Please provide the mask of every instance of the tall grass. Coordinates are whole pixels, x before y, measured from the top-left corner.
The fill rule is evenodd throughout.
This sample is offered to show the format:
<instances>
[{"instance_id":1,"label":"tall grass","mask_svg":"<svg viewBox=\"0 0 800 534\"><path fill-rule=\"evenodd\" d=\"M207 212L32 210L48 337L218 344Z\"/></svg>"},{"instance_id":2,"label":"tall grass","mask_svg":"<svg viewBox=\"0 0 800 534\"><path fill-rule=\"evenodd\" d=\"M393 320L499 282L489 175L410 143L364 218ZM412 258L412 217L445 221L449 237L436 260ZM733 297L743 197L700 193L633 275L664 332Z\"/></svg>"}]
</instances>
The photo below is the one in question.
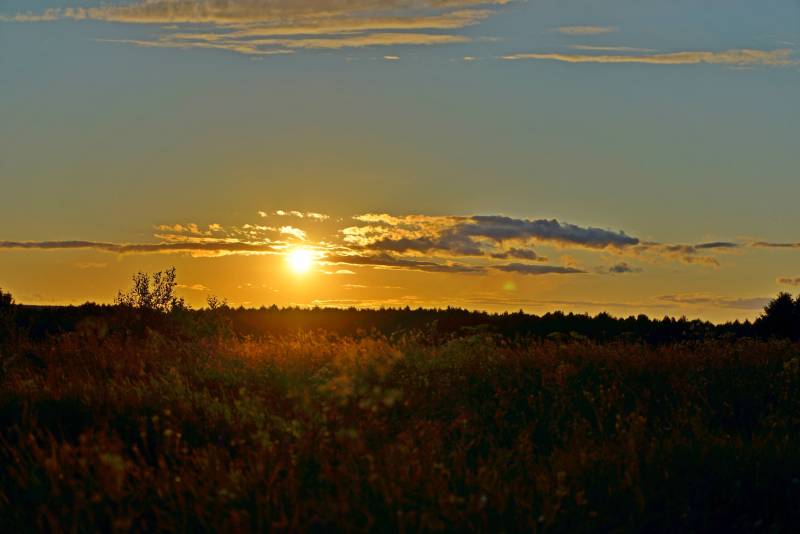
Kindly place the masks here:
<instances>
[{"instance_id":1,"label":"tall grass","mask_svg":"<svg viewBox=\"0 0 800 534\"><path fill-rule=\"evenodd\" d=\"M176 340L151 331L143 339L72 333L20 347L13 359L6 357L0 383L0 515L3 530L96 531L409 531L470 530L524 532L727 530L793 531L800 523L800 346L784 342L712 342L659 347L631 344L577 342L514 344L484 334L434 343L418 335L353 339L312 332L250 341L225 337Z\"/></svg>"}]
</instances>

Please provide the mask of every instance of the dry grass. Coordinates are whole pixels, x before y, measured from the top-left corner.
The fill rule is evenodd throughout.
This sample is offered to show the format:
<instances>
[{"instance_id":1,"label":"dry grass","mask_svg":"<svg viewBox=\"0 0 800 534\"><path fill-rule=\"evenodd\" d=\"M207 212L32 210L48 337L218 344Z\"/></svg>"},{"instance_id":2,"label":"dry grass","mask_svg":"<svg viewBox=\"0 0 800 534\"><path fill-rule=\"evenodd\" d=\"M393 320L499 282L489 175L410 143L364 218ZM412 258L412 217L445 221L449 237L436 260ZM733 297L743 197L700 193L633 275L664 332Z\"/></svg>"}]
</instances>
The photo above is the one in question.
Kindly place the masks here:
<instances>
[{"instance_id":1,"label":"dry grass","mask_svg":"<svg viewBox=\"0 0 800 534\"><path fill-rule=\"evenodd\" d=\"M175 341L152 332L143 340L70 334L24 348L0 378L0 513L5 531L255 531L286 530L407 531L468 530L525 532L727 530L794 531L800 522L800 347L788 343L718 342L658 348L627 344L544 343L516 346L482 335L432 345L417 337L349 339L309 333L257 341L222 338Z\"/></svg>"}]
</instances>

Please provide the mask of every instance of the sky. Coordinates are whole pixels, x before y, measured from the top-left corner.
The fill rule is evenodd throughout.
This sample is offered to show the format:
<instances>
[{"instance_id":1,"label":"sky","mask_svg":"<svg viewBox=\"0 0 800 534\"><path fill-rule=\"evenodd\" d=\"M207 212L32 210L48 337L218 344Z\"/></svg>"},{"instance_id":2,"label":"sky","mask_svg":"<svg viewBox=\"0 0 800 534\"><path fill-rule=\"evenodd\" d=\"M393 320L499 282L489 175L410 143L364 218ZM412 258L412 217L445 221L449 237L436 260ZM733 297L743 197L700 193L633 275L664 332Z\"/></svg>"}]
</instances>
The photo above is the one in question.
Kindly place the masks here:
<instances>
[{"instance_id":1,"label":"sky","mask_svg":"<svg viewBox=\"0 0 800 534\"><path fill-rule=\"evenodd\" d=\"M757 317L764 303L780 291L800 293L800 1L678 0L668 2L621 0L129 0L104 1L0 0L0 286L28 305L111 302L135 272L177 268L180 295L197 308L212 294L236 306L424 306L541 313L556 309L593 313L668 315L722 321Z\"/></svg>"}]
</instances>

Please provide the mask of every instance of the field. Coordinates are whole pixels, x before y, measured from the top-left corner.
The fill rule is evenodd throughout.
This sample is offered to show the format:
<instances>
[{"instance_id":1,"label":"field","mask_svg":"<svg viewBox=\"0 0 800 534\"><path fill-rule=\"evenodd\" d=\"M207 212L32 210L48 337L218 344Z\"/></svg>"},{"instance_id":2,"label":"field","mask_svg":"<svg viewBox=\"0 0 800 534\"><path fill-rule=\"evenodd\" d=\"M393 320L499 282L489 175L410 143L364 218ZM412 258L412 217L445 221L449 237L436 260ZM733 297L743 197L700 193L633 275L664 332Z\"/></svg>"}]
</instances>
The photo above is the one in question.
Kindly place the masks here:
<instances>
[{"instance_id":1,"label":"field","mask_svg":"<svg viewBox=\"0 0 800 534\"><path fill-rule=\"evenodd\" d=\"M0 390L0 513L4 531L90 531L422 531L565 532L588 531L797 531L800 513L800 345L786 341L723 340L654 346L642 343L508 339L487 333L433 339L425 334L342 336L317 331L251 338L221 333L187 338L148 328L144 336L126 336L81 329L36 341L24 340L4 354Z\"/></svg>"}]
</instances>

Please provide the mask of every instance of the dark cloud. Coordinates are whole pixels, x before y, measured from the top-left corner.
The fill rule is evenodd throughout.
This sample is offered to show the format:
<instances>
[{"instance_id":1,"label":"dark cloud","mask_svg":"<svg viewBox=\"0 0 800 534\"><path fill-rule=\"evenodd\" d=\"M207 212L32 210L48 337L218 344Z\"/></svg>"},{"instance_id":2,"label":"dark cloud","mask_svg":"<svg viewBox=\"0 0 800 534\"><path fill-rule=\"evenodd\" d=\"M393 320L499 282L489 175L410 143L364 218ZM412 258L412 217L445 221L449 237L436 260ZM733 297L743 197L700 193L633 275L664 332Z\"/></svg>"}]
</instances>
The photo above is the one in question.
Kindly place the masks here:
<instances>
[{"instance_id":1,"label":"dark cloud","mask_svg":"<svg viewBox=\"0 0 800 534\"><path fill-rule=\"evenodd\" d=\"M456 263L438 263L429 261L413 260L395 257L388 254L368 255L346 254L333 254L325 257L322 261L329 264L344 265L367 266L416 270L428 272L473 273L484 273L486 268L479 266L475 266Z\"/></svg>"},{"instance_id":2,"label":"dark cloud","mask_svg":"<svg viewBox=\"0 0 800 534\"><path fill-rule=\"evenodd\" d=\"M530 275L559 274L578 274L586 272L577 268L548 265L537 265L517 263L511 263L511 264L492 266L493 269L504 272L511 273Z\"/></svg>"},{"instance_id":3,"label":"dark cloud","mask_svg":"<svg viewBox=\"0 0 800 534\"><path fill-rule=\"evenodd\" d=\"M694 248L698 250L715 249L726 249L737 248L741 245L737 244L739 243L718 241L716 242L711 242L694 245Z\"/></svg>"},{"instance_id":4,"label":"dark cloud","mask_svg":"<svg viewBox=\"0 0 800 534\"><path fill-rule=\"evenodd\" d=\"M637 273L643 270L640 268L634 267L625 262L621 262L612 266L608 268L608 272L614 274Z\"/></svg>"},{"instance_id":5,"label":"dark cloud","mask_svg":"<svg viewBox=\"0 0 800 534\"><path fill-rule=\"evenodd\" d=\"M623 232L618 232L592 227L582 227L572 224L560 222L554 219L550 220L541 219L537 220L518 219L502 216L473 216L468 223L457 226L458 234L474 237L484 237L499 241L514 239L526 240L530 239L582 246L590 248L623 247L639 244L639 239L627 235Z\"/></svg>"},{"instance_id":6,"label":"dark cloud","mask_svg":"<svg viewBox=\"0 0 800 534\"><path fill-rule=\"evenodd\" d=\"M534 250L528 249L512 248L507 251L491 254L491 257L495 259L507 259L511 258L528 260L533 261L546 261L546 258L540 257Z\"/></svg>"},{"instance_id":7,"label":"dark cloud","mask_svg":"<svg viewBox=\"0 0 800 534\"><path fill-rule=\"evenodd\" d=\"M444 236L434 239L427 237L411 238L381 239L370 244L369 248L373 250L378 250L396 252L400 253L407 252L411 252L428 253L436 251L445 251L453 254L467 256L479 256L483 255L483 250L470 240L466 239L459 240L451 238L453 236Z\"/></svg>"},{"instance_id":8,"label":"dark cloud","mask_svg":"<svg viewBox=\"0 0 800 534\"><path fill-rule=\"evenodd\" d=\"M592 227L583 227L554 220L538 220L518 219L502 216L430 217L415 215L397 217L383 214L366 214L355 218L369 225L342 229L347 240L364 249L400 253L414 252L422 254L443 253L458 256L487 256L497 259L506 259L510 258L541 261L537 253L527 246L513 247L507 250L502 245L508 241L526 244L532 241L555 243L564 246L598 249L627 247L639 244L639 240L624 233Z\"/></svg>"}]
</instances>

